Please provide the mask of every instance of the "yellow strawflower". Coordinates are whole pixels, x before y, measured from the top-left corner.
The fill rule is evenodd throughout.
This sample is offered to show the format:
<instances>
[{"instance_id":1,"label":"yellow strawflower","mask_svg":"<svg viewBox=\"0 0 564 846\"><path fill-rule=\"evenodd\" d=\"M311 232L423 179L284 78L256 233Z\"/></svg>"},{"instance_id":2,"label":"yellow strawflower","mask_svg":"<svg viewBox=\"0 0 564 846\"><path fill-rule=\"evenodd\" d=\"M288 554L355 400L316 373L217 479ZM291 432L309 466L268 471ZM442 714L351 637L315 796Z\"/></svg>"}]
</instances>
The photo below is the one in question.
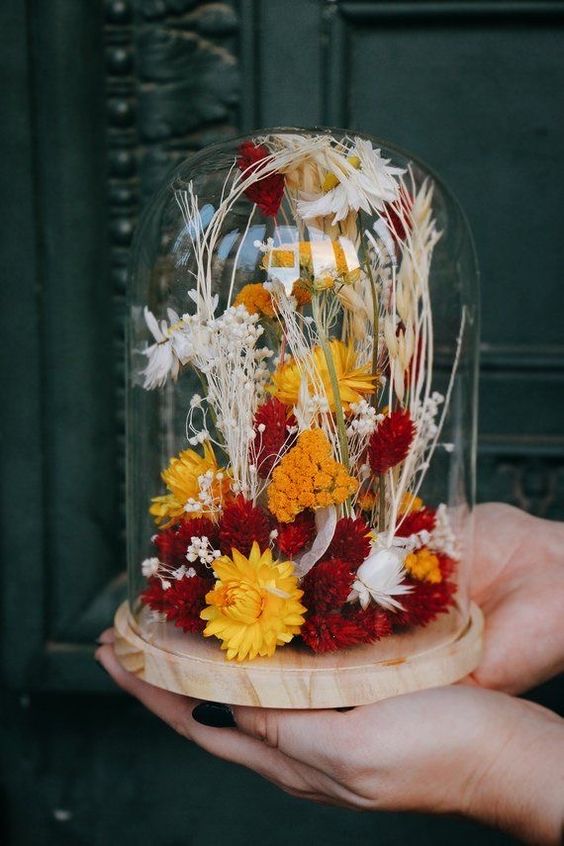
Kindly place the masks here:
<instances>
[{"instance_id":1,"label":"yellow strawflower","mask_svg":"<svg viewBox=\"0 0 564 846\"><path fill-rule=\"evenodd\" d=\"M335 368L341 401L344 410L348 411L350 404L359 402L363 397L373 393L379 374L372 374L370 363L358 366L357 355L354 347L339 340L332 340L329 345ZM302 375L309 368L291 359L275 370L268 390L282 402L292 406L297 404ZM320 346L315 346L310 353L316 371L324 389L331 411L335 412L335 402L329 373L324 353ZM315 385L309 385L310 393L318 393Z\"/></svg>"},{"instance_id":2,"label":"yellow strawflower","mask_svg":"<svg viewBox=\"0 0 564 846\"><path fill-rule=\"evenodd\" d=\"M201 619L208 621L203 633L205 637L216 636L219 640L228 660L251 660L258 656L271 656L278 646L288 643L299 632L304 620L305 607L299 602L304 592L299 590L293 563L289 561L274 564L270 548L261 553L258 544L254 542L248 558L233 549L231 557L223 556L215 561L213 567L218 580L213 588L206 596L207 607L201 612Z\"/></svg>"},{"instance_id":3,"label":"yellow strawflower","mask_svg":"<svg viewBox=\"0 0 564 846\"><path fill-rule=\"evenodd\" d=\"M442 582L442 576L439 564L439 557L426 547L422 548L414 552L408 554L404 562L404 567L412 577L420 581L425 581L436 584Z\"/></svg>"},{"instance_id":4,"label":"yellow strawflower","mask_svg":"<svg viewBox=\"0 0 564 846\"><path fill-rule=\"evenodd\" d=\"M149 511L157 524L170 525L182 517L186 517L189 512L210 514L229 492L231 480L226 472L218 466L213 448L209 442L205 442L203 457L190 448L181 452L171 460L167 468L162 472L161 476L170 493L152 498ZM205 495L203 500L200 495L203 491Z\"/></svg>"},{"instance_id":5,"label":"yellow strawflower","mask_svg":"<svg viewBox=\"0 0 564 846\"><path fill-rule=\"evenodd\" d=\"M358 481L350 476L344 466L333 458L329 441L321 428L301 432L295 445L283 457L273 472L271 483L267 489L268 507L272 514L281 522L285 523L293 521L297 515L306 508L317 509L342 503L357 489Z\"/></svg>"},{"instance_id":6,"label":"yellow strawflower","mask_svg":"<svg viewBox=\"0 0 564 846\"><path fill-rule=\"evenodd\" d=\"M251 283L244 286L237 295L234 301L234 306L244 305L250 314L259 314L270 318L274 317L275 313L270 293L264 287L263 283Z\"/></svg>"}]
</instances>

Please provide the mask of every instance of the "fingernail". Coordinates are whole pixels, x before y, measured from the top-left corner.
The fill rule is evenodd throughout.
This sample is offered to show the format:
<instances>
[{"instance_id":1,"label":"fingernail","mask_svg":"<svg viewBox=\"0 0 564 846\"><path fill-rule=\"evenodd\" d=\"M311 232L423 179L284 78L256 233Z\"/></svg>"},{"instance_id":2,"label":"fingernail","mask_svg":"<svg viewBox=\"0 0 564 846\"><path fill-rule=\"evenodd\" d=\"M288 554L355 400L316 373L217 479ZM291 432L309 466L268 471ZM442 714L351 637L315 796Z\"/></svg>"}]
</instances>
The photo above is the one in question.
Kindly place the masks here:
<instances>
[{"instance_id":1,"label":"fingernail","mask_svg":"<svg viewBox=\"0 0 564 846\"><path fill-rule=\"evenodd\" d=\"M345 706L343 707L339 707L335 708L336 711L341 712L347 712L353 710L354 710L354 706Z\"/></svg>"},{"instance_id":2,"label":"fingernail","mask_svg":"<svg viewBox=\"0 0 564 846\"><path fill-rule=\"evenodd\" d=\"M230 707L222 703L210 702L204 702L197 705L192 711L192 716L194 720L203 725L211 727L226 728L237 727Z\"/></svg>"},{"instance_id":3,"label":"fingernail","mask_svg":"<svg viewBox=\"0 0 564 846\"><path fill-rule=\"evenodd\" d=\"M102 642L101 637L97 637L94 642L95 644L99 645L103 645L103 640Z\"/></svg>"}]
</instances>

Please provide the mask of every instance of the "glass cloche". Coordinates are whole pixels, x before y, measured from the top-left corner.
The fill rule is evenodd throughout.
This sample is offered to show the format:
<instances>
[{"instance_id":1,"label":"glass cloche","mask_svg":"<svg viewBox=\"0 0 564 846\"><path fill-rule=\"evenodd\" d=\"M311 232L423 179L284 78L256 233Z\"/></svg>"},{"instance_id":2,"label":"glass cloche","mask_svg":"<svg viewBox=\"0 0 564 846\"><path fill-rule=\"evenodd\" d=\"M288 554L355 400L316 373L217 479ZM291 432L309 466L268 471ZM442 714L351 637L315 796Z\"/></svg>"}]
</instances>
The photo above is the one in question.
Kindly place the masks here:
<instances>
[{"instance_id":1,"label":"glass cloche","mask_svg":"<svg viewBox=\"0 0 564 846\"><path fill-rule=\"evenodd\" d=\"M480 614L468 601L474 487L478 303L477 272L470 233L459 205L443 182L414 156L370 136L334 129L271 129L206 148L179 166L149 205L136 236L131 265L128 319L127 497L129 602L118 614L118 649L149 682L216 701L289 707L353 705L412 689L455 680L475 668L480 648Z\"/></svg>"}]
</instances>

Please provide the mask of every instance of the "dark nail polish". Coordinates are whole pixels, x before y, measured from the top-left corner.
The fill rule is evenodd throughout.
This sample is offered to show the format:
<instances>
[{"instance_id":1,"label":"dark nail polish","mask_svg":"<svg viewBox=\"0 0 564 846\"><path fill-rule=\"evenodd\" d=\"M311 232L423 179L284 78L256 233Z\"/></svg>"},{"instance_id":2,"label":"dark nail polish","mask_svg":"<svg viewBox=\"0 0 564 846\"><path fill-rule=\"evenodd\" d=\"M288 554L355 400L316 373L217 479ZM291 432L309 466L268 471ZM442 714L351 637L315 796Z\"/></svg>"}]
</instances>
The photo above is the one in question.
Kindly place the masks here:
<instances>
[{"instance_id":1,"label":"dark nail polish","mask_svg":"<svg viewBox=\"0 0 564 846\"><path fill-rule=\"evenodd\" d=\"M203 725L211 727L226 728L231 728L236 726L232 713L228 705L214 702L204 702L197 705L192 712L192 716L194 720Z\"/></svg>"},{"instance_id":2,"label":"dark nail polish","mask_svg":"<svg viewBox=\"0 0 564 846\"><path fill-rule=\"evenodd\" d=\"M353 710L354 710L354 706L343 706L345 707L341 707L335 708L336 711L341 712L347 712Z\"/></svg>"}]
</instances>

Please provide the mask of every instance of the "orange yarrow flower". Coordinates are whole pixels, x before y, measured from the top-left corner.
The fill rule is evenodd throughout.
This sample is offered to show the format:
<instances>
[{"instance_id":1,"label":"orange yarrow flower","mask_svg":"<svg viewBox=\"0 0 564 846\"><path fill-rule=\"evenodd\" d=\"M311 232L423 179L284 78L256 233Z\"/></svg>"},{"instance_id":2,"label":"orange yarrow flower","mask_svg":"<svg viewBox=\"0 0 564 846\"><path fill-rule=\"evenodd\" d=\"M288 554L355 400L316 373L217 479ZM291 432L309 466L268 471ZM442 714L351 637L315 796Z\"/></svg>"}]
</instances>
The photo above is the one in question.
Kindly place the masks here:
<instances>
[{"instance_id":1,"label":"orange yarrow flower","mask_svg":"<svg viewBox=\"0 0 564 846\"><path fill-rule=\"evenodd\" d=\"M358 481L350 476L344 466L333 458L330 444L324 432L320 428L301 432L295 446L287 452L273 472L272 479L267 491L269 511L282 523L292 522L299 513L308 508L317 509L343 503L357 489Z\"/></svg>"},{"instance_id":2,"label":"orange yarrow flower","mask_svg":"<svg viewBox=\"0 0 564 846\"><path fill-rule=\"evenodd\" d=\"M250 314L257 314L265 316L269 318L273 318L275 314L271 296L262 283L248 283L238 293L234 301L235 306L243 305Z\"/></svg>"},{"instance_id":3,"label":"orange yarrow flower","mask_svg":"<svg viewBox=\"0 0 564 846\"><path fill-rule=\"evenodd\" d=\"M263 283L249 283L242 288L237 295L234 301L234 306L244 305L249 314L257 314L272 319L274 318L276 313L272 297L268 290L265 288ZM298 307L311 303L311 293L301 280L297 280L294 284L291 294L295 297Z\"/></svg>"}]
</instances>

